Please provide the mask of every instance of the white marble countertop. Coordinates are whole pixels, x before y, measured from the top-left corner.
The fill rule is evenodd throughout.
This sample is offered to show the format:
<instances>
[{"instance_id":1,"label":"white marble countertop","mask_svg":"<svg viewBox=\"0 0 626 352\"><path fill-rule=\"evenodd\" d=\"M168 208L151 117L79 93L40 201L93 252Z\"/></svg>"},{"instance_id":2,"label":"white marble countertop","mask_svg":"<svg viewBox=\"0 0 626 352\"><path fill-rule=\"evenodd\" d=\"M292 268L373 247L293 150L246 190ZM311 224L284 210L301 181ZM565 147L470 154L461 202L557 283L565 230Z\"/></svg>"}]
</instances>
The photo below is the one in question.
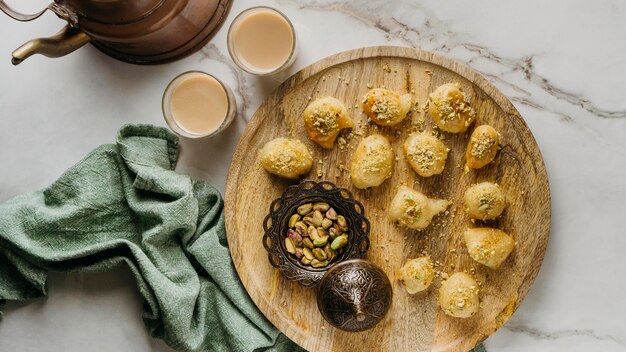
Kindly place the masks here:
<instances>
[{"instance_id":1,"label":"white marble countertop","mask_svg":"<svg viewBox=\"0 0 626 352\"><path fill-rule=\"evenodd\" d=\"M626 77L626 2L617 0L445 1L378 0L332 1L273 0L263 2L284 11L294 21L300 42L299 56L290 73L330 54L358 47L376 45L403 45L429 50L466 63L483 74L510 98L533 131L543 154L550 179L553 215L551 236L542 269L526 299L508 323L485 342L489 351L626 351L626 99L623 81ZM51 14L31 23L17 23L0 13L0 53L4 59L0 60L0 201L47 185L96 146L113 141L118 128L125 123L150 123L165 126L160 109L161 94L168 81L180 72L191 69L202 69L218 76L233 88L239 104L239 116L226 133L205 143L184 143L179 169L224 189L228 165L239 135L262 100L284 79L257 79L236 69L227 54L224 29L200 52L174 64L146 67L129 65L110 59L89 45L62 59L34 57L16 67L10 65L9 53L26 40L55 33L63 23ZM167 345L148 336L140 319L141 299L126 269L104 274L51 274L48 297L25 303L8 303L0 329L0 351L169 351ZM226 27L238 12L262 1L235 0ZM8 0L24 10L34 9L46 2Z\"/></svg>"}]
</instances>

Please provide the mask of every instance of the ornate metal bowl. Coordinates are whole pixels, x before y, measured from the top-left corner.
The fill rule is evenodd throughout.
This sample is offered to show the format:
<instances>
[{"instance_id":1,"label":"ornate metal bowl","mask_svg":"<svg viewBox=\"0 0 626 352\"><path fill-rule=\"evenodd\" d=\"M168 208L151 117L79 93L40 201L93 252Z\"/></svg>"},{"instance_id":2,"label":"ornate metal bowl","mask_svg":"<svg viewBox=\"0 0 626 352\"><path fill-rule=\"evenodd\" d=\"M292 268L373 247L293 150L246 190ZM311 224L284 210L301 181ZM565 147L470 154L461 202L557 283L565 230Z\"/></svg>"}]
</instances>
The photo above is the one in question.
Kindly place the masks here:
<instances>
[{"instance_id":1,"label":"ornate metal bowl","mask_svg":"<svg viewBox=\"0 0 626 352\"><path fill-rule=\"evenodd\" d=\"M388 312L392 299L392 288L389 280L384 271L370 262L359 259L342 262L336 265L327 272L320 282L317 297L318 308L325 319L336 328L351 332L363 331L371 328L381 321Z\"/></svg>"},{"instance_id":2,"label":"ornate metal bowl","mask_svg":"<svg viewBox=\"0 0 626 352\"><path fill-rule=\"evenodd\" d=\"M347 259L362 258L369 248L369 238L370 224L364 215L364 207L360 202L356 201L348 190L341 188L330 182L303 181L298 185L288 187L281 197L273 201L270 206L270 210L263 223L264 233L263 244L268 253L270 264L279 269L283 276L292 281L296 281L303 286L310 287L318 283L327 270ZM314 268L305 266L287 252L284 242L284 238L288 228L289 217L295 212L299 206L311 202L325 202L331 205L339 214L344 216L349 227L349 239L344 252L325 268Z\"/></svg>"}]
</instances>

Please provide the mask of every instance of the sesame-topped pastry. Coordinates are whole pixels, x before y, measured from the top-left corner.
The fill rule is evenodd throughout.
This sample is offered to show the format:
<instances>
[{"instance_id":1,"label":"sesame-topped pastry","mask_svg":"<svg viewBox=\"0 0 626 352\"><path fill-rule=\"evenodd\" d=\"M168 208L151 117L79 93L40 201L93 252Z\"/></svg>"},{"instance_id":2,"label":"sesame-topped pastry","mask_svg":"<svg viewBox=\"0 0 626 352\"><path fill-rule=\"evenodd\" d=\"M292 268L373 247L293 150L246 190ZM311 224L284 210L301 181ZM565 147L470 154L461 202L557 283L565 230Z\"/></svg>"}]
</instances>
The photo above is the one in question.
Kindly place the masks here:
<instances>
[{"instance_id":1,"label":"sesame-topped pastry","mask_svg":"<svg viewBox=\"0 0 626 352\"><path fill-rule=\"evenodd\" d=\"M420 133L414 133L408 137L403 146L404 155L413 170L422 177L427 177L442 173L444 169L449 150L442 141L432 135Z\"/></svg>"},{"instance_id":2,"label":"sesame-topped pastry","mask_svg":"<svg viewBox=\"0 0 626 352\"><path fill-rule=\"evenodd\" d=\"M482 125L475 128L470 137L466 151L466 165L468 168L475 169L481 168L494 160L499 147L500 135L494 128L488 125Z\"/></svg>"},{"instance_id":3,"label":"sesame-topped pastry","mask_svg":"<svg viewBox=\"0 0 626 352\"><path fill-rule=\"evenodd\" d=\"M414 294L426 290L432 282L434 277L434 266L432 261L428 254L414 259L409 259L396 273L396 279L400 281L406 290L408 294Z\"/></svg>"},{"instance_id":4,"label":"sesame-topped pastry","mask_svg":"<svg viewBox=\"0 0 626 352\"><path fill-rule=\"evenodd\" d=\"M399 123L405 118L411 107L411 95L407 94L401 95L392 91L382 88L375 88L368 91L363 98L362 105L361 103L362 108L372 121L381 126L391 126Z\"/></svg>"},{"instance_id":5,"label":"sesame-topped pastry","mask_svg":"<svg viewBox=\"0 0 626 352\"><path fill-rule=\"evenodd\" d=\"M300 141L296 139L282 138L277 138L268 142L259 151L259 158L262 166L270 173L282 177L290 179L295 179L309 172L312 166L312 155L306 146Z\"/></svg>"},{"instance_id":6,"label":"sesame-topped pastry","mask_svg":"<svg viewBox=\"0 0 626 352\"><path fill-rule=\"evenodd\" d=\"M468 215L473 219L486 220L491 220L497 218L502 212L505 206L505 197L499 185L491 182L481 182L483 183L476 184L467 189L464 195L464 201Z\"/></svg>"},{"instance_id":7,"label":"sesame-topped pastry","mask_svg":"<svg viewBox=\"0 0 626 352\"><path fill-rule=\"evenodd\" d=\"M492 269L497 269L506 259L515 247L515 241L510 235L498 229L492 228L471 228L464 231L464 239L470 256L476 261Z\"/></svg>"},{"instance_id":8,"label":"sesame-topped pastry","mask_svg":"<svg viewBox=\"0 0 626 352\"><path fill-rule=\"evenodd\" d=\"M397 221L401 224L415 230L421 230L425 228L430 224L433 217L447 209L451 202L447 200L435 199L431 199L419 192L403 185L398 190L392 201L388 211L389 216L392 221Z\"/></svg>"},{"instance_id":9,"label":"sesame-topped pastry","mask_svg":"<svg viewBox=\"0 0 626 352\"><path fill-rule=\"evenodd\" d=\"M350 129L354 127L354 122L349 116L346 107L338 100L332 97L323 97L315 100L308 105L304 112L304 121L306 129L311 139L324 148L329 149L333 147L335 141L341 132L346 129Z\"/></svg>"},{"instance_id":10,"label":"sesame-topped pastry","mask_svg":"<svg viewBox=\"0 0 626 352\"><path fill-rule=\"evenodd\" d=\"M456 272L443 282L440 286L438 300L439 305L446 315L458 318L468 318L472 316L478 311L480 306L479 295L479 288L478 284L473 277L466 273L460 272Z\"/></svg>"},{"instance_id":11,"label":"sesame-topped pastry","mask_svg":"<svg viewBox=\"0 0 626 352\"><path fill-rule=\"evenodd\" d=\"M470 105L468 100L459 83L448 83L442 85L430 94L429 107L429 111L432 116L434 121L438 127L442 130L453 133L458 133L466 131L468 127L472 124L476 116L476 112Z\"/></svg>"},{"instance_id":12,"label":"sesame-topped pastry","mask_svg":"<svg viewBox=\"0 0 626 352\"><path fill-rule=\"evenodd\" d=\"M370 187L375 187L381 184L392 175L393 160L394 158L392 148L387 138L381 135L375 134L367 137L360 141L352 157L350 170L352 183L358 188L364 189Z\"/></svg>"}]
</instances>

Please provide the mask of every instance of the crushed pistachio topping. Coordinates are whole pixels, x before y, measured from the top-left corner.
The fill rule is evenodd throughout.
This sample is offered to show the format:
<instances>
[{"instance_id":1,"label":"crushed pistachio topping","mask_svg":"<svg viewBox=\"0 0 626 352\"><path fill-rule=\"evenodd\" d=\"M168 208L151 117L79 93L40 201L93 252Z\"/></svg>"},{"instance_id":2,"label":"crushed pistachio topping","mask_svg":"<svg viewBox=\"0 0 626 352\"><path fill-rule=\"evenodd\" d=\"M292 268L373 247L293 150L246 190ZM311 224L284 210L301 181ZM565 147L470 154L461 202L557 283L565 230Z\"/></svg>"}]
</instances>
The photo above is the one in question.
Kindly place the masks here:
<instances>
[{"instance_id":1,"label":"crushed pistachio topping","mask_svg":"<svg viewBox=\"0 0 626 352\"><path fill-rule=\"evenodd\" d=\"M321 135L327 135L331 132L337 129L338 125L339 113L325 110L323 111L316 109L310 117L310 119L314 121L313 125L316 129Z\"/></svg>"},{"instance_id":2,"label":"crushed pistachio topping","mask_svg":"<svg viewBox=\"0 0 626 352\"><path fill-rule=\"evenodd\" d=\"M401 113L397 105L390 101L386 95L383 95L376 100L372 106L371 111L375 114L377 119L383 121L390 121L396 118ZM367 95L363 99L363 104L367 104L368 100L373 98Z\"/></svg>"},{"instance_id":3,"label":"crushed pistachio topping","mask_svg":"<svg viewBox=\"0 0 626 352\"><path fill-rule=\"evenodd\" d=\"M450 313L456 310L463 309L466 307L473 296L478 294L478 287L475 285L471 285L466 287L459 287L454 291L452 293L450 301L450 305L445 309Z\"/></svg>"},{"instance_id":4,"label":"crushed pistachio topping","mask_svg":"<svg viewBox=\"0 0 626 352\"><path fill-rule=\"evenodd\" d=\"M440 117L441 121L444 123L447 121L460 121L464 120L464 115L473 118L476 114L475 110L470 105L464 92L461 92L463 98L453 98L448 96L442 99L430 99L428 103L433 104Z\"/></svg>"},{"instance_id":5,"label":"crushed pistachio topping","mask_svg":"<svg viewBox=\"0 0 626 352\"><path fill-rule=\"evenodd\" d=\"M304 163L303 159L300 154L292 150L288 149L284 149L272 155L270 160L272 165L275 170L281 173L290 171L296 167L301 163Z\"/></svg>"},{"instance_id":6,"label":"crushed pistachio topping","mask_svg":"<svg viewBox=\"0 0 626 352\"><path fill-rule=\"evenodd\" d=\"M394 104L385 99L381 99L373 105L372 110L376 114L378 119L386 121L390 121L397 117L400 113L398 107Z\"/></svg>"},{"instance_id":7,"label":"crushed pistachio topping","mask_svg":"<svg viewBox=\"0 0 626 352\"><path fill-rule=\"evenodd\" d=\"M487 246L483 244L479 244L474 246L471 250L471 256L477 261L483 261L489 259L495 255L496 253L495 249L491 248L488 248L492 246Z\"/></svg>"},{"instance_id":8,"label":"crushed pistachio topping","mask_svg":"<svg viewBox=\"0 0 626 352\"><path fill-rule=\"evenodd\" d=\"M496 253L495 247L499 241L494 233L490 233L490 235L485 238L480 242L475 243L469 250L470 254L472 258L479 262L490 259L497 254Z\"/></svg>"},{"instance_id":9,"label":"crushed pistachio topping","mask_svg":"<svg viewBox=\"0 0 626 352\"><path fill-rule=\"evenodd\" d=\"M484 133L477 138L471 138L471 148L470 152L471 156L478 158L484 158L494 145L495 145L496 141L490 136Z\"/></svg>"},{"instance_id":10,"label":"crushed pistachio topping","mask_svg":"<svg viewBox=\"0 0 626 352\"><path fill-rule=\"evenodd\" d=\"M373 147L369 146L365 157L363 161L363 171L366 173L372 174L380 172L381 170L385 168L386 154L386 148L381 148L380 146L372 148Z\"/></svg>"},{"instance_id":11,"label":"crushed pistachio topping","mask_svg":"<svg viewBox=\"0 0 626 352\"><path fill-rule=\"evenodd\" d=\"M420 262L418 266L415 266L415 265L410 268L409 275L415 279L418 280L422 280L424 277L423 273L427 273L432 272L433 268L433 263L429 260L425 262Z\"/></svg>"},{"instance_id":12,"label":"crushed pistachio topping","mask_svg":"<svg viewBox=\"0 0 626 352\"><path fill-rule=\"evenodd\" d=\"M426 172L434 166L441 158L440 154L436 152L434 147L430 144L422 144L412 147L408 154L410 159L417 165L420 171Z\"/></svg>"},{"instance_id":13,"label":"crushed pistachio topping","mask_svg":"<svg viewBox=\"0 0 626 352\"><path fill-rule=\"evenodd\" d=\"M494 204L496 200L495 199L492 195L487 193L484 193L479 196L479 211L483 213L487 213L495 204Z\"/></svg>"},{"instance_id":14,"label":"crushed pistachio topping","mask_svg":"<svg viewBox=\"0 0 626 352\"><path fill-rule=\"evenodd\" d=\"M422 206L414 199L412 195L404 195L404 202L405 208L404 212L404 216L400 221L406 225L410 225L420 220L423 212Z\"/></svg>"}]
</instances>

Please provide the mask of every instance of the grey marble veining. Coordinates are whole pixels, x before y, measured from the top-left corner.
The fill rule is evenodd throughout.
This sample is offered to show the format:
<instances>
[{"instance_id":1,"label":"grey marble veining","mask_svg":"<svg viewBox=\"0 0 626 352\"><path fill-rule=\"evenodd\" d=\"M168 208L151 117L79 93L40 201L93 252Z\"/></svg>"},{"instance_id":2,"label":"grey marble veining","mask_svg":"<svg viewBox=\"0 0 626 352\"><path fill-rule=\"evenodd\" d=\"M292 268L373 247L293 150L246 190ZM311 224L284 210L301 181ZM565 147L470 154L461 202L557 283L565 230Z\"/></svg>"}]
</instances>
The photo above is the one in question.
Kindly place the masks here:
<instances>
[{"instance_id":1,"label":"grey marble veining","mask_svg":"<svg viewBox=\"0 0 626 352\"><path fill-rule=\"evenodd\" d=\"M6 55L0 62L0 201L48 184L97 145L113 141L117 129L124 123L150 123L164 125L160 109L161 94L168 81L182 71L193 69L207 70L231 86L238 101L238 118L225 133L205 143L183 141L179 171L207 180L223 190L232 153L239 137L257 107L286 77L312 62L340 51L371 45L399 45L422 48L463 62L481 73L508 96L525 119L540 146L549 175L552 198L553 225L544 264L528 296L508 323L485 342L489 351L626 351L625 295L626 289L626 235L626 101L622 84L626 76L626 2L617 0L490 1L338 0L237 0L222 30L203 50L188 58L165 66L138 67L111 60L88 46L67 57L54 60L35 56L16 68L10 65L8 53L27 39L54 33L63 23L48 14L36 22L21 25L0 14L0 33L8 33L0 43L0 52ZM132 351L169 350L163 343L148 337L140 319L141 301L126 268L103 274L53 274L49 280L49 297L28 303L9 303L0 326L0 351L32 351L49 350ZM239 71L229 58L226 43L226 27L240 10L263 3L279 8L294 21L299 41L299 54L294 66L281 76L261 79Z\"/></svg>"}]
</instances>

